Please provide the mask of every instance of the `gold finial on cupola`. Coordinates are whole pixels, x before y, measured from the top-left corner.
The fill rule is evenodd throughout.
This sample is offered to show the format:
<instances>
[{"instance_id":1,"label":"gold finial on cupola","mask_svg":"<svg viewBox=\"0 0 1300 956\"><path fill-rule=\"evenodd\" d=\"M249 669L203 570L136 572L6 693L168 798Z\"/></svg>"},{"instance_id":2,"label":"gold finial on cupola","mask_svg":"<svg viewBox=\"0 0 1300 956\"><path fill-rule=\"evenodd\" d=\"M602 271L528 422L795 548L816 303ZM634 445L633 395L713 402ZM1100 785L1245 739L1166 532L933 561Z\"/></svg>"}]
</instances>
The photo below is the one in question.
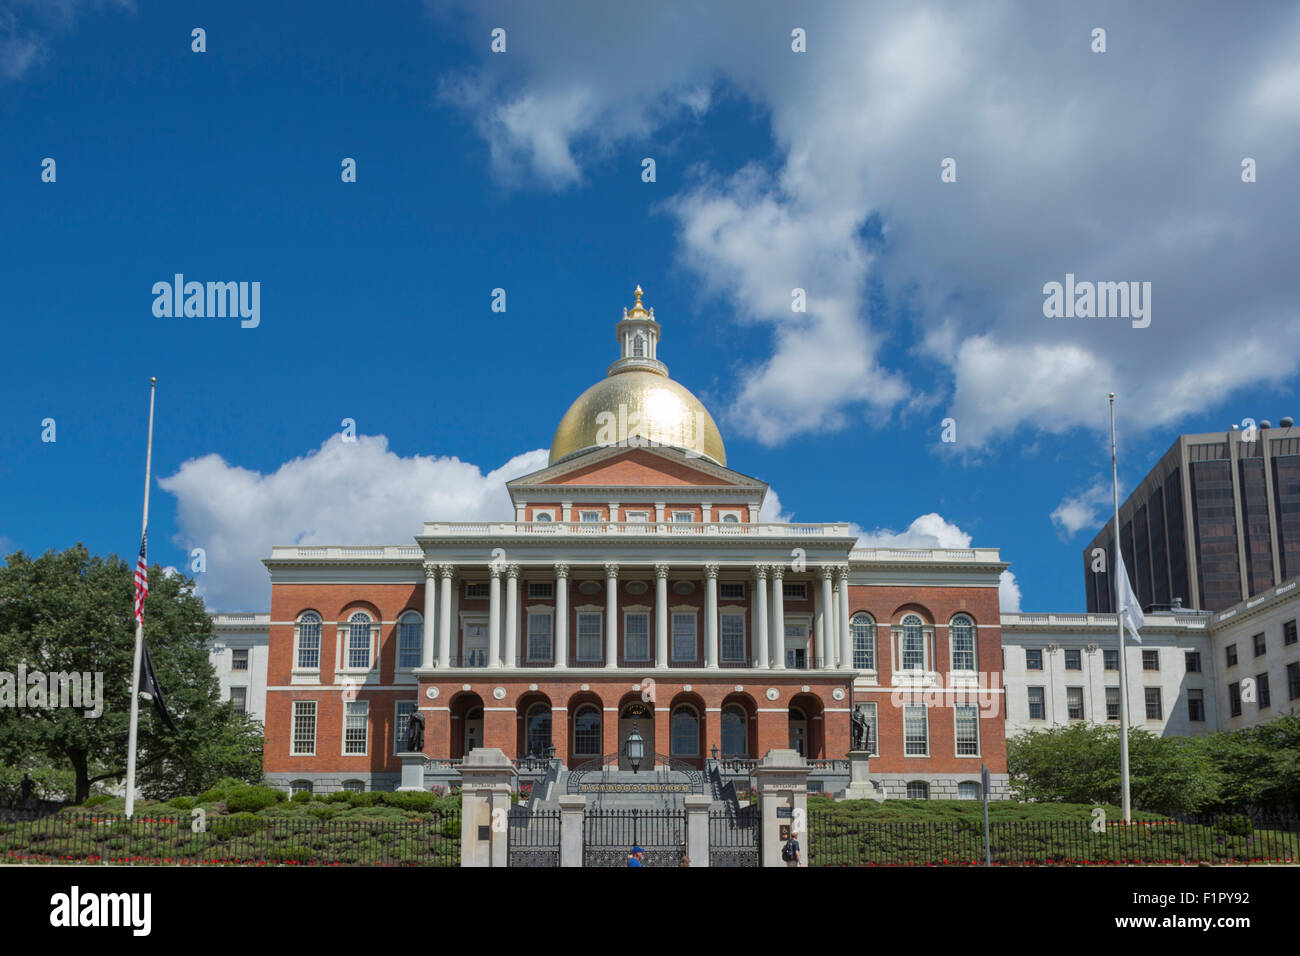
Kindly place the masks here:
<instances>
[{"instance_id":1,"label":"gold finial on cupola","mask_svg":"<svg viewBox=\"0 0 1300 956\"><path fill-rule=\"evenodd\" d=\"M627 310L626 314L630 316L641 315L650 315L642 303L643 291L639 283L634 290L635 303L631 310Z\"/></svg>"}]
</instances>

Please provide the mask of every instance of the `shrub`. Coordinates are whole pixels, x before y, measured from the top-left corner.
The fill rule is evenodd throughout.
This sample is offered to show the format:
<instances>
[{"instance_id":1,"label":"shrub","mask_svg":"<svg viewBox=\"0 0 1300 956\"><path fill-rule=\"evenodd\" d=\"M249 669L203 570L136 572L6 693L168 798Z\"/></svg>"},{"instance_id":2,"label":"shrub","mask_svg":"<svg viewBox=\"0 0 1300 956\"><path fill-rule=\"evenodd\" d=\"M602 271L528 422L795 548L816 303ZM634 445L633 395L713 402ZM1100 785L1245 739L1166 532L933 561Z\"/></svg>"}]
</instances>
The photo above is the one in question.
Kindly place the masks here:
<instances>
[{"instance_id":1,"label":"shrub","mask_svg":"<svg viewBox=\"0 0 1300 956\"><path fill-rule=\"evenodd\" d=\"M1224 816L1215 822L1215 828L1224 833L1231 836L1248 837L1253 834L1253 823L1249 817L1242 815Z\"/></svg>"},{"instance_id":2,"label":"shrub","mask_svg":"<svg viewBox=\"0 0 1300 956\"><path fill-rule=\"evenodd\" d=\"M253 813L285 800L286 796L284 792L275 788L258 785L240 785L229 790L224 797L228 810L234 813L248 812ZM201 796L199 802L206 802Z\"/></svg>"},{"instance_id":3,"label":"shrub","mask_svg":"<svg viewBox=\"0 0 1300 956\"><path fill-rule=\"evenodd\" d=\"M242 836L247 836L265 829L267 823L250 812L240 812L224 817L219 817L209 821L209 832L214 839L229 839Z\"/></svg>"},{"instance_id":4,"label":"shrub","mask_svg":"<svg viewBox=\"0 0 1300 956\"><path fill-rule=\"evenodd\" d=\"M298 804L307 804L312 802L313 798L313 794L305 791L300 791L291 797L292 802Z\"/></svg>"},{"instance_id":5,"label":"shrub","mask_svg":"<svg viewBox=\"0 0 1300 956\"><path fill-rule=\"evenodd\" d=\"M168 804L172 808L183 811L193 809L196 805L196 799L192 797L179 796L171 799Z\"/></svg>"},{"instance_id":6,"label":"shrub","mask_svg":"<svg viewBox=\"0 0 1300 956\"><path fill-rule=\"evenodd\" d=\"M431 793L413 792L382 792L378 794L384 805L404 810L418 812L428 812L434 810L439 802L439 798Z\"/></svg>"},{"instance_id":7,"label":"shrub","mask_svg":"<svg viewBox=\"0 0 1300 956\"><path fill-rule=\"evenodd\" d=\"M86 799L82 805L83 808L89 809L107 803L113 799L110 795L104 794L99 794Z\"/></svg>"}]
</instances>

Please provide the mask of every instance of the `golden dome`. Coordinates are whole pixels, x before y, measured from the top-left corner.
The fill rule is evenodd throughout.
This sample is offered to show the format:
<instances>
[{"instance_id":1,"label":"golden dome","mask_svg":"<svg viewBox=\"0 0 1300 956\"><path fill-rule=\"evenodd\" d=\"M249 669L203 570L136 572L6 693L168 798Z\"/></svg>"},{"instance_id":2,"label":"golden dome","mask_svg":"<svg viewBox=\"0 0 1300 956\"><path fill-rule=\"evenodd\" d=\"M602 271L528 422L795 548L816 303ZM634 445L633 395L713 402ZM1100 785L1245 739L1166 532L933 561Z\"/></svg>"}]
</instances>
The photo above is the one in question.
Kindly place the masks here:
<instances>
[{"instance_id":1,"label":"golden dome","mask_svg":"<svg viewBox=\"0 0 1300 956\"><path fill-rule=\"evenodd\" d=\"M668 445L696 452L720 465L726 465L725 448L716 424L706 408L688 389L659 372L637 369L616 372L587 389L571 406L561 420L552 440L549 462L553 464L578 452L615 445Z\"/></svg>"}]
</instances>

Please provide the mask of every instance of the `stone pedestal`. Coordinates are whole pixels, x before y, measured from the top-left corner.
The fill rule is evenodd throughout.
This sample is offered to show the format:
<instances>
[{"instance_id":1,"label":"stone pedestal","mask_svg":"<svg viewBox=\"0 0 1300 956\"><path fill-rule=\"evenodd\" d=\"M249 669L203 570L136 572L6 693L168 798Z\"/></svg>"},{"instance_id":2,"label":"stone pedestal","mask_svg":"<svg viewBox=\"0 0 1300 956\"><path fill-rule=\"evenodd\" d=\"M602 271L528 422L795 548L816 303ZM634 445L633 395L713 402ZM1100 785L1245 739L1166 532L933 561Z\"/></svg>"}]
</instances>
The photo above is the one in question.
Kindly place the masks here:
<instances>
[{"instance_id":1,"label":"stone pedestal","mask_svg":"<svg viewBox=\"0 0 1300 956\"><path fill-rule=\"evenodd\" d=\"M403 752L398 754L402 766L400 784L397 790L401 792L406 791L425 791L424 775L427 758L425 754L414 752Z\"/></svg>"},{"instance_id":2,"label":"stone pedestal","mask_svg":"<svg viewBox=\"0 0 1300 956\"><path fill-rule=\"evenodd\" d=\"M850 768L850 783L843 796L844 799L871 799L881 803L886 798L884 788L870 780L868 775L869 753L865 751L849 751L848 756Z\"/></svg>"},{"instance_id":3,"label":"stone pedestal","mask_svg":"<svg viewBox=\"0 0 1300 956\"><path fill-rule=\"evenodd\" d=\"M462 781L462 842L461 867L507 867L508 815L511 804L512 782L515 774L514 765L499 748L477 748L469 753L460 766Z\"/></svg>"},{"instance_id":4,"label":"stone pedestal","mask_svg":"<svg viewBox=\"0 0 1300 956\"><path fill-rule=\"evenodd\" d=\"M785 841L781 835L781 827L788 827L800 844L800 866L807 866L808 856L807 823L807 780L811 771L804 757L795 750L769 750L755 768L754 773L762 823L762 841L760 849L760 862L763 867L780 867L788 865L780 857Z\"/></svg>"},{"instance_id":5,"label":"stone pedestal","mask_svg":"<svg viewBox=\"0 0 1300 956\"><path fill-rule=\"evenodd\" d=\"M707 794L689 794L684 799L687 822L687 835L686 852L690 859L692 867L709 867L709 811L712 801Z\"/></svg>"},{"instance_id":6,"label":"stone pedestal","mask_svg":"<svg viewBox=\"0 0 1300 956\"><path fill-rule=\"evenodd\" d=\"M584 841L584 821L587 799L585 795L566 795L558 797L561 814L560 867L581 867L583 863Z\"/></svg>"}]
</instances>

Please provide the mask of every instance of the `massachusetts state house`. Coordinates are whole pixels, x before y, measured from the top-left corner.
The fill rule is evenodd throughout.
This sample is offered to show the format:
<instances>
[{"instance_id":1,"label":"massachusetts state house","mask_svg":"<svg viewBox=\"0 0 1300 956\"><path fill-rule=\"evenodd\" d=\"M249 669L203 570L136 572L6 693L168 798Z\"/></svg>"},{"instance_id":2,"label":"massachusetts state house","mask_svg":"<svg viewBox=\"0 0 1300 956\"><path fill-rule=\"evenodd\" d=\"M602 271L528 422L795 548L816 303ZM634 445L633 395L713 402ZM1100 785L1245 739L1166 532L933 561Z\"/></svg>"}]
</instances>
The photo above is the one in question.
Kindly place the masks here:
<instances>
[{"instance_id":1,"label":"massachusetts state house","mask_svg":"<svg viewBox=\"0 0 1300 956\"><path fill-rule=\"evenodd\" d=\"M871 775L890 796L974 796L985 763L998 795L1005 792L1006 769L998 583L1004 565L995 549L937 550L858 549L849 523L772 523L759 520L768 485L729 467L722 437L708 411L660 360L661 326L636 289L636 301L614 328L618 354L602 379L578 396L555 429L547 468L508 482L514 521L428 521L405 545L276 546L266 562L272 582L270 615L247 615L265 635L264 765L269 781L295 789L391 789L398 783L410 716L417 708L425 719L424 749L432 766L448 769L474 747L497 747L513 758L553 752L570 767L621 751L634 726L651 753L701 766L707 757L757 758L774 748L793 748L815 761L844 758L851 745L851 714L857 708L870 727ZM240 630L239 616L226 615L225 638Z\"/></svg>"}]
</instances>

